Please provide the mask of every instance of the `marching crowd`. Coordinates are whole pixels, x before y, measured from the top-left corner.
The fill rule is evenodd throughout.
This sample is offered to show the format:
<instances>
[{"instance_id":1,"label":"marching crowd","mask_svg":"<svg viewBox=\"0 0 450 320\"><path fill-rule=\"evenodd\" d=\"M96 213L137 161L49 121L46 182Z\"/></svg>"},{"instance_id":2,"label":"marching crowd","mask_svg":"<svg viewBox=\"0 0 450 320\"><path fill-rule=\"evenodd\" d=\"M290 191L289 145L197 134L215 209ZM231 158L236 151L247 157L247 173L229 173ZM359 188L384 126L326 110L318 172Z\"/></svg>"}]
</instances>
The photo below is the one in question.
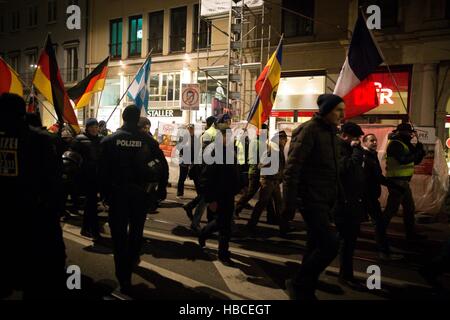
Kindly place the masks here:
<instances>
[{"instance_id":1,"label":"marching crowd","mask_svg":"<svg viewBox=\"0 0 450 320\"><path fill-rule=\"evenodd\" d=\"M375 227L375 239L381 260L397 260L403 257L391 252L386 231L392 218L402 205L406 239L410 241L425 240L425 236L415 231L414 204L409 183L414 173L414 165L421 162L425 154L422 144L416 140L413 127L407 123L399 124L389 137L386 153L386 176L383 175L377 153L377 137L372 133L364 131L354 122L342 123L346 106L340 96L325 93L317 99L319 113L293 131L287 159L284 150L288 141L287 133L281 130L269 139L264 124L256 139L235 140L230 134L231 117L227 114L206 118L206 130L199 137L191 124L187 126L188 133L177 146L181 159L177 196L183 196L186 177L193 180L197 196L182 207L191 221L191 228L198 236L198 245L203 248L212 234L218 232L218 259L227 266L235 265L230 256L229 243L232 236L232 225L244 208L253 210L246 226L249 233L254 233L263 212L267 210L267 223L279 226L280 236L285 237L294 230L291 223L297 211L301 214L307 230L307 247L297 274L285 284L291 299L314 299L319 276L339 253L340 269L339 280L341 284L356 289L362 287L353 276L353 258L361 223L370 219ZM0 249L4 258L0 264L0 298L8 296L14 290L23 290L24 297L37 298L45 291L49 297L58 297L65 284L65 251L60 219L70 219L65 207L69 195L75 206L79 205L81 193L85 197L81 235L102 242L102 232L98 217L97 206L100 201L107 210L113 248L116 275L122 292L127 292L132 288L131 277L134 267L139 264L144 225L147 213L153 212L167 196L169 166L157 142L150 133L151 121L140 116L140 110L132 105L125 108L122 115L124 125L112 134L104 123L92 118L87 120L83 134L73 135L70 128L62 127L54 135L41 126L39 115L25 113L25 100L13 94L2 94L0 98L0 167L2 220L0 234ZM428 265L421 269L421 273L431 284L437 284L436 277L449 268L450 250L444 247L443 253ZM382 210L380 203L381 185L387 186L389 193L386 208ZM266 170L275 158L277 163L277 171ZM248 203L257 193L259 198L253 208ZM29 271L27 261L39 261ZM203 213L207 213L207 224L201 225ZM206 155L214 156L215 162L205 161ZM195 145L201 146L200 153Z\"/></svg>"}]
</instances>

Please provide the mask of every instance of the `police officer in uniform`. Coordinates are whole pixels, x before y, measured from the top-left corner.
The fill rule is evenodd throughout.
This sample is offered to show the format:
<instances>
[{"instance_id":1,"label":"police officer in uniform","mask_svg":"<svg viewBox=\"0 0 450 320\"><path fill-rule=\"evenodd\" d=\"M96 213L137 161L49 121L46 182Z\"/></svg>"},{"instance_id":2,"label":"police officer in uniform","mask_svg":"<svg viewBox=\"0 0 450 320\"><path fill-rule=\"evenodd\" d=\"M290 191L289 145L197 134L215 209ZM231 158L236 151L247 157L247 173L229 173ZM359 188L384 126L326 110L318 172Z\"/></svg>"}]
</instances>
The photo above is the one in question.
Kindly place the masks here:
<instances>
[{"instance_id":1,"label":"police officer in uniform","mask_svg":"<svg viewBox=\"0 0 450 320\"><path fill-rule=\"evenodd\" d=\"M29 127L25 121L25 101L19 96L6 93L0 96L0 210L1 214L0 231L0 251L1 255L0 272L0 298L9 296L13 290L23 290L25 298L61 298L65 283L65 250L57 208L56 187L59 183L60 177L58 169L60 166L55 147L49 135L36 128Z\"/></svg>"},{"instance_id":2,"label":"police officer in uniform","mask_svg":"<svg viewBox=\"0 0 450 320\"><path fill-rule=\"evenodd\" d=\"M140 112L136 106L132 105L124 109L123 116L124 125L113 134L103 139L101 143L100 164L101 189L110 207L109 216L109 222L113 243L116 273L122 292L128 292L131 287L131 280L132 270L140 261L140 252L143 235L143 230L146 217L147 204L145 191L147 182L152 180L153 172L149 165L152 158L152 144L149 137L140 133L137 125L139 120Z\"/></svg>"}]
</instances>

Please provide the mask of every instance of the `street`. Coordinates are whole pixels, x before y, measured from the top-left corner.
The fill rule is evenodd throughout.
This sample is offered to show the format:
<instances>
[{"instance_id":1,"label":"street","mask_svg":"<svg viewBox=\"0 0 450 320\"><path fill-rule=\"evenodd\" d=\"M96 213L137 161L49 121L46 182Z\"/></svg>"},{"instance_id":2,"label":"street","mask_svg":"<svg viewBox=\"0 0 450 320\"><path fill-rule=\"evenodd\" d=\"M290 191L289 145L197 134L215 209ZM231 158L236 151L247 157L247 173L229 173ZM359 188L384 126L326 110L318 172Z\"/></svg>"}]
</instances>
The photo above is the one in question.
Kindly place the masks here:
<instances>
[{"instance_id":1,"label":"street","mask_svg":"<svg viewBox=\"0 0 450 320\"><path fill-rule=\"evenodd\" d=\"M204 251L198 246L196 237L189 227L190 223L181 205L194 196L194 191L189 189L185 191L185 198L181 200L175 198L175 189L168 188L168 197L156 214L148 214L144 232L144 244L140 263L133 275L134 292L128 296L119 293L115 277L111 241L105 212L100 213L101 221L105 223L104 232L105 240L98 244L93 245L92 241L80 235L81 216L74 216L63 225L67 257L67 265L79 265L82 273L82 289L73 295L81 299L164 299L203 300L207 299L234 300L284 300L288 299L283 282L299 268L302 255L305 250L306 235L300 214L297 214L294 225L297 230L286 239L279 237L277 226L265 224L265 214L261 219L256 233L249 235L243 227L250 215L250 210L244 210L235 222L234 234L231 244L232 259L237 263L237 269L222 265L217 259L217 241L208 241ZM408 243L404 240L402 219L396 216L389 230L393 251L405 255L405 260L396 262L382 262L377 259L373 228L370 223L363 224L354 261L355 275L364 285L369 275L366 268L371 265L379 265L381 272L381 289L354 291L338 285L337 277L339 270L337 258L320 278L317 296L320 300L438 299L448 298L448 294L434 293L417 272L420 265L440 251L441 243L449 233L446 225L438 224L418 225L419 230L427 234L430 238L422 243ZM450 279L448 273L442 280L449 289ZM250 204L255 205L255 199Z\"/></svg>"}]
</instances>

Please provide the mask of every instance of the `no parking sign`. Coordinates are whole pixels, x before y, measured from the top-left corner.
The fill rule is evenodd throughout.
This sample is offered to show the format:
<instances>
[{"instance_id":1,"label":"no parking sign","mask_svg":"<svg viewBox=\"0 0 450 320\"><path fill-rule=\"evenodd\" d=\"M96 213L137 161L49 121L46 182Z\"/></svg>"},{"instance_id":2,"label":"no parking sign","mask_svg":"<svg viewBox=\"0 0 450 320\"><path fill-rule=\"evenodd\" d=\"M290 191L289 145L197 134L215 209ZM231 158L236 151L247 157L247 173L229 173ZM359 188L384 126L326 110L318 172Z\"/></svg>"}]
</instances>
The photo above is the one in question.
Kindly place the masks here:
<instances>
[{"instance_id":1,"label":"no parking sign","mask_svg":"<svg viewBox=\"0 0 450 320\"><path fill-rule=\"evenodd\" d=\"M200 92L198 84L183 84L182 87L181 106L181 110L191 110L198 111L199 109Z\"/></svg>"}]
</instances>

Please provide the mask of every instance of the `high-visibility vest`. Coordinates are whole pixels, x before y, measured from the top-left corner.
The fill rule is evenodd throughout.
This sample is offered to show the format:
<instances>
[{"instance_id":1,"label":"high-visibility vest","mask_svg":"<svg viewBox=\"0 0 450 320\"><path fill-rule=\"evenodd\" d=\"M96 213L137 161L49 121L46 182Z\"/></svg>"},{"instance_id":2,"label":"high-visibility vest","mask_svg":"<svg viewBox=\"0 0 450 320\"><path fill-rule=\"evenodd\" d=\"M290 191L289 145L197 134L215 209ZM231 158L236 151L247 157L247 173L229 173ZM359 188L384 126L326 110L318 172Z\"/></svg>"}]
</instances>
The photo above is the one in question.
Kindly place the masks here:
<instances>
[{"instance_id":1,"label":"high-visibility vest","mask_svg":"<svg viewBox=\"0 0 450 320\"><path fill-rule=\"evenodd\" d=\"M409 177L413 176L414 172L414 161L406 164L400 164L397 159L391 156L386 156L386 177ZM401 144L403 148L403 154L406 155L410 152L409 148L406 144L399 140L394 140L397 142ZM388 148L390 144L393 140L389 140L388 143Z\"/></svg>"},{"instance_id":2,"label":"high-visibility vest","mask_svg":"<svg viewBox=\"0 0 450 320\"><path fill-rule=\"evenodd\" d=\"M244 145L240 140L236 140L235 145L237 149L237 161L239 165L243 165L246 163L245 150Z\"/></svg>"}]
</instances>

